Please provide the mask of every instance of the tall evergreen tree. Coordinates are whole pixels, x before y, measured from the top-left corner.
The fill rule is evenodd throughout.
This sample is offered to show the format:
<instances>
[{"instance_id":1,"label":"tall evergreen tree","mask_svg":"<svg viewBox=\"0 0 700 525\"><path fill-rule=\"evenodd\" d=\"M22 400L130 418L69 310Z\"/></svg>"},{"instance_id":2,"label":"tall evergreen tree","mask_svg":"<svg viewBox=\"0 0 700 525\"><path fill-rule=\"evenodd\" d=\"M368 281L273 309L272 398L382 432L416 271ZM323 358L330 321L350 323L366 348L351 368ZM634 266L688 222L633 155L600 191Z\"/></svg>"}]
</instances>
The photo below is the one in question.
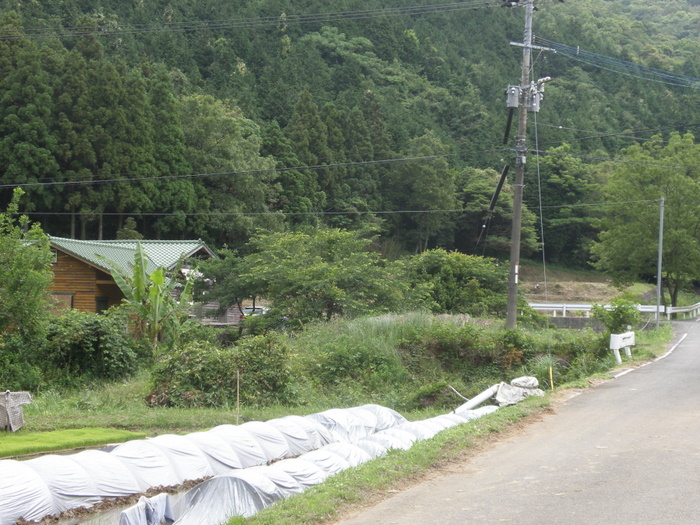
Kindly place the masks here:
<instances>
[{"instance_id":1,"label":"tall evergreen tree","mask_svg":"<svg viewBox=\"0 0 700 525\"><path fill-rule=\"evenodd\" d=\"M455 180L456 174L442 155L446 153L446 147L434 133L430 132L411 141L410 149L405 154L410 157L426 157L425 159L409 161L401 164L387 177L386 191L391 203L392 209L401 212L392 219L392 234L401 240L405 247L419 253L433 246L443 246L452 244L455 222L460 206L456 193Z\"/></svg>"},{"instance_id":2,"label":"tall evergreen tree","mask_svg":"<svg viewBox=\"0 0 700 525\"><path fill-rule=\"evenodd\" d=\"M272 209L288 214L287 221L293 224L316 224L319 216L311 214L318 209L317 203L323 201L324 195L321 191L314 173L310 170L298 170L293 168L302 165L295 153L291 142L284 134L276 121L272 121L264 128L262 154L274 158L276 163L276 183L279 187L277 198L272 204Z\"/></svg>"},{"instance_id":3,"label":"tall evergreen tree","mask_svg":"<svg viewBox=\"0 0 700 525\"><path fill-rule=\"evenodd\" d=\"M53 94L50 77L42 60L42 55L31 40L18 38L0 40L0 109L0 180L5 184L22 184L52 181L58 174L58 165L54 157L57 146L52 127L54 119ZM27 210L46 210L53 204L55 194L50 189L39 187L30 189L31 200ZM0 29L9 34L21 35L22 31L16 16L5 15L0 22ZM0 201L9 202L10 198L8 194Z\"/></svg>"},{"instance_id":4,"label":"tall evergreen tree","mask_svg":"<svg viewBox=\"0 0 700 525\"><path fill-rule=\"evenodd\" d=\"M313 203L314 211L322 211L328 204L328 197L333 193L335 181L331 180L332 174L328 168L321 166L329 163L332 156L328 145L327 128L321 119L318 107L314 101L311 93L305 89L301 94L290 123L285 131L293 146L296 155L302 165L315 167L304 171L306 177L315 179L321 192L316 194L317 198Z\"/></svg>"},{"instance_id":5,"label":"tall evergreen tree","mask_svg":"<svg viewBox=\"0 0 700 525\"><path fill-rule=\"evenodd\" d=\"M204 191L199 204L201 210L211 214L207 228L207 238L220 244L244 242L256 227L273 226L279 217L269 213L269 203L276 199L276 188L271 182L274 178L274 159L262 157L260 153L262 142L258 126L244 117L236 106L219 101L210 96L194 95L180 99L180 116L185 136L187 159L200 180Z\"/></svg>"},{"instance_id":6,"label":"tall evergreen tree","mask_svg":"<svg viewBox=\"0 0 700 525\"><path fill-rule=\"evenodd\" d=\"M199 210L198 201L199 197L195 181L190 177L192 169L186 157L185 137L180 122L177 102L173 94L169 76L163 68L150 66L145 69L148 77L148 100L154 125L154 155L157 173L163 180L157 182L154 200L154 210L162 210L169 214L154 220L152 227L157 237L169 237L200 236L204 234L201 216L191 215Z\"/></svg>"}]
</instances>

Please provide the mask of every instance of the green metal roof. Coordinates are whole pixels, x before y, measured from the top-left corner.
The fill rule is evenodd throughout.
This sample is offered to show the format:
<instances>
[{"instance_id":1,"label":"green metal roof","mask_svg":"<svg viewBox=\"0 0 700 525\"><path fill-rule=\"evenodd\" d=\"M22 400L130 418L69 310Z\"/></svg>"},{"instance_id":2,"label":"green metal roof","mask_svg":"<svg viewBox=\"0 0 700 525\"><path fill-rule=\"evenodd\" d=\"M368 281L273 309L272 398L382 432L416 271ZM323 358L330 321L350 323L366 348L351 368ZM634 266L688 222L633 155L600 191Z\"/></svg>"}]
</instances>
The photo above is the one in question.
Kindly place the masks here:
<instances>
[{"instance_id":1,"label":"green metal roof","mask_svg":"<svg viewBox=\"0 0 700 525\"><path fill-rule=\"evenodd\" d=\"M173 269L182 257L189 257L198 256L213 257L213 252L200 240L184 240L178 241L164 240L102 240L98 241L70 239L50 236L50 243L56 248L73 255L96 267L110 273L111 267L98 257L98 255L113 261L126 269L132 267L137 246L140 241L150 263L147 272L149 273L162 266L169 270Z\"/></svg>"}]
</instances>

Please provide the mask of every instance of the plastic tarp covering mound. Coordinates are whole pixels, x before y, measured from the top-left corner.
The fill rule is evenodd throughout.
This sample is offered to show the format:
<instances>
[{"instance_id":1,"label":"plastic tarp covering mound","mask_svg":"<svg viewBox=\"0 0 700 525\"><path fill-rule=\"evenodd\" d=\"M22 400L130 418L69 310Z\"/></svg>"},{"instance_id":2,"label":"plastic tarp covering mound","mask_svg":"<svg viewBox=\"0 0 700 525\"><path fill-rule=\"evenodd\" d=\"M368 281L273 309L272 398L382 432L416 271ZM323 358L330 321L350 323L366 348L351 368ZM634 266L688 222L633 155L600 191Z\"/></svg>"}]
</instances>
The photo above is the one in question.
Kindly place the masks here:
<instances>
[{"instance_id":1,"label":"plastic tarp covering mound","mask_svg":"<svg viewBox=\"0 0 700 525\"><path fill-rule=\"evenodd\" d=\"M325 425L338 436L365 435L354 442L340 441L329 444L295 458L282 460L269 466L262 466L251 469L256 473L268 478L271 493L260 495L263 485L259 480L254 487L238 481L232 487L232 478L240 477L239 473L233 473L211 479L188 492L178 503L182 514L175 525L220 525L236 515L246 517L252 515L273 502L298 492L295 487L290 488L288 481L278 479L280 469L292 476L303 490L339 472L385 455L390 448L408 450L416 441L430 438L445 429L492 412L499 407L489 406L476 410L464 411L459 414L447 414L416 422L407 422L402 416L396 417L387 412L388 418L364 415L368 410L349 409L344 415L342 410L331 410L308 417ZM245 490L249 490L250 494L240 494ZM363 417L364 423L357 423Z\"/></svg>"},{"instance_id":2,"label":"plastic tarp covering mound","mask_svg":"<svg viewBox=\"0 0 700 525\"><path fill-rule=\"evenodd\" d=\"M22 516L28 520L38 520L49 514L55 514L57 511L52 494L49 491L48 487L38 473L22 462L11 460L0 461L0 524L5 525L10 525Z\"/></svg>"},{"instance_id":3,"label":"plastic tarp covering mound","mask_svg":"<svg viewBox=\"0 0 700 525\"><path fill-rule=\"evenodd\" d=\"M224 523L234 515L249 517L276 501L288 496L293 493L282 488L275 483L272 476L268 476L255 469L238 470L207 480L185 494L175 507L175 513L180 515L176 523L181 524L202 525L206 523Z\"/></svg>"},{"instance_id":4,"label":"plastic tarp covering mound","mask_svg":"<svg viewBox=\"0 0 700 525\"><path fill-rule=\"evenodd\" d=\"M355 441L373 434L379 431L394 427L406 422L405 418L396 411L377 405L363 405L363 406L346 409L332 409L319 413L310 415L306 417L315 421L327 428L336 436L338 441Z\"/></svg>"},{"instance_id":5,"label":"plastic tarp covering mound","mask_svg":"<svg viewBox=\"0 0 700 525\"><path fill-rule=\"evenodd\" d=\"M415 441L433 436L441 430L496 409L495 407L438 416L421 422L409 422L396 411L377 405L365 405L347 409L334 409L307 416L289 416L265 422L248 422L238 426L225 424L206 431L183 435L162 435L151 439L130 441L116 446L110 451L89 450L69 455L48 455L26 461L0 460L0 525L11 525L19 519L36 520L77 507L89 507L104 499L140 493L157 486L177 486L185 481L211 477L186 493L174 504L167 495L157 500L142 499L138 505L123 512L123 525L154 525L161 509L171 509L177 523L220 524L235 515L249 516L275 501L320 483L334 474L386 454L389 449L408 449Z\"/></svg>"}]
</instances>

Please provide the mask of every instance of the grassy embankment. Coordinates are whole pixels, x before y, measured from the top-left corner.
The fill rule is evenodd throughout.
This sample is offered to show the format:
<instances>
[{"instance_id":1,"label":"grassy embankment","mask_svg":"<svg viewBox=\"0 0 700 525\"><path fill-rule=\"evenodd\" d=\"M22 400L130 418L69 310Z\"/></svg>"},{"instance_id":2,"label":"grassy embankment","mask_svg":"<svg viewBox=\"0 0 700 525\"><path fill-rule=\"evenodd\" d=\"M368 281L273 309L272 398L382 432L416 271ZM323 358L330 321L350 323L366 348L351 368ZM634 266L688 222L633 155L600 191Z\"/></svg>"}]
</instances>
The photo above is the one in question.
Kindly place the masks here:
<instances>
[{"instance_id":1,"label":"grassy embankment","mask_svg":"<svg viewBox=\"0 0 700 525\"><path fill-rule=\"evenodd\" d=\"M48 391L35 395L33 403L24 407L26 426L15 434L0 435L0 458L44 450L59 450L96 444L124 441L145 435L192 432L227 423L268 419L289 414L307 414L331 408L376 403L395 408L412 420L421 419L446 411L462 402L445 385L452 385L468 398L498 381L507 381L520 375L536 375L548 387L548 366L554 366L556 382L579 380L614 365L611 355L599 357L567 342L565 351L582 354L572 368L572 359L556 356L556 349L567 332L554 330L532 332L524 342L530 359L519 363L520 354L504 365L504 356L511 358L510 351L502 355L492 347L484 358L483 346L500 344L497 334L501 332L498 323L474 322L476 333L462 317L436 317L425 315L415 315L402 318L372 318L326 324L289 337L294 349L289 371L294 379L288 402L270 407L242 406L237 417L235 405L216 408L181 409L147 406L144 400L149 390L148 373L144 371L129 380L63 393ZM38 434L67 429L82 429L79 439L73 434L50 434L46 443L40 445L33 442ZM654 333L643 333L639 339L641 352L635 351L635 359L659 352L643 340ZM481 368L468 366L455 367L454 361L478 359L488 359ZM481 334L474 348L460 348L463 340L470 342L475 333ZM368 363L373 369L363 368L363 363ZM139 432L137 436L122 431ZM659 336L668 337L667 330Z\"/></svg>"}]
</instances>

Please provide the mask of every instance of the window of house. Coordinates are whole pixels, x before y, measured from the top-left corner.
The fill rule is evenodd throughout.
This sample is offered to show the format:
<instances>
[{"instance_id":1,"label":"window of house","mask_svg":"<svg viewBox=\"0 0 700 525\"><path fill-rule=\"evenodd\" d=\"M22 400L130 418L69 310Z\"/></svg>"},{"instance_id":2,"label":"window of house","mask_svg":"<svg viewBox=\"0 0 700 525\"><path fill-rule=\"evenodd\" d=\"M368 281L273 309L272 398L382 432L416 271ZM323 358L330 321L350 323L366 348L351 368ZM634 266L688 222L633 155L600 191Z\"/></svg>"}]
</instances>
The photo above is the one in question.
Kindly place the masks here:
<instances>
[{"instance_id":1,"label":"window of house","mask_svg":"<svg viewBox=\"0 0 700 525\"><path fill-rule=\"evenodd\" d=\"M109 297L103 296L96 296L95 299L96 312L101 313L109 309Z\"/></svg>"},{"instance_id":2,"label":"window of house","mask_svg":"<svg viewBox=\"0 0 700 525\"><path fill-rule=\"evenodd\" d=\"M74 293L64 292L51 292L51 297L53 301L52 311L57 312L61 312L61 311L74 308L73 301L74 297Z\"/></svg>"}]
</instances>

